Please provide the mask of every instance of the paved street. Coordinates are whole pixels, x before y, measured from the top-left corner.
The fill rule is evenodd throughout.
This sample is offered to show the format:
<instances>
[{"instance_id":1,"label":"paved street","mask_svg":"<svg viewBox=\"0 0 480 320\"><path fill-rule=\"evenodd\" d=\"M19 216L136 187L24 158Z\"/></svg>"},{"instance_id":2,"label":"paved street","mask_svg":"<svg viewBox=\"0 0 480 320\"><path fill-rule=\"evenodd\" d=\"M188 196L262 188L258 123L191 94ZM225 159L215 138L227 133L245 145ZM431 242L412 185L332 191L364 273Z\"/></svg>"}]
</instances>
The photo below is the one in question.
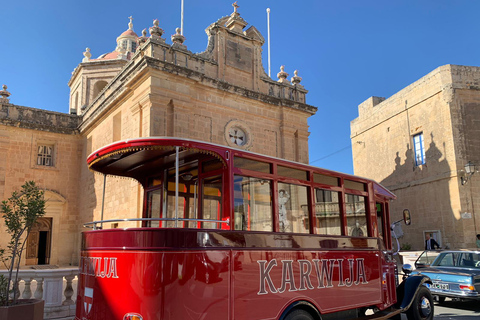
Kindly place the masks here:
<instances>
[{"instance_id":1,"label":"paved street","mask_svg":"<svg viewBox=\"0 0 480 320\"><path fill-rule=\"evenodd\" d=\"M480 319L480 302L476 301L469 301L465 302L459 301L453 301L448 299L442 304L435 303L435 313L434 320L444 320L448 319L455 320L467 320Z\"/></svg>"}]
</instances>

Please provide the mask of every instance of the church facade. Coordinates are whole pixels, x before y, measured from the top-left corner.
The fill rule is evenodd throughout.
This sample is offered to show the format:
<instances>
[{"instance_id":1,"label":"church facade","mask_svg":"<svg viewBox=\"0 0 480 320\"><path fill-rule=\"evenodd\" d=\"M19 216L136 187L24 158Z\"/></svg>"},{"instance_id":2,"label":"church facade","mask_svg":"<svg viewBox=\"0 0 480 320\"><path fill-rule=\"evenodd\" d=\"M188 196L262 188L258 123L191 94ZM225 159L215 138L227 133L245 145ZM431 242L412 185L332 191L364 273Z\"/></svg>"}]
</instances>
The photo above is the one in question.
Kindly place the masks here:
<instances>
[{"instance_id":1,"label":"church facade","mask_svg":"<svg viewBox=\"0 0 480 320\"><path fill-rule=\"evenodd\" d=\"M85 159L95 150L116 141L139 137L168 136L200 140L235 147L303 163L308 163L308 119L318 109L306 103L307 90L300 84L302 79L296 74L290 79L282 67L275 80L265 73L262 61L262 46L265 40L254 26L247 27L247 23L234 8L233 13L216 21L207 28L208 44L206 51L196 54L187 49L184 38L178 29L168 44L158 21L140 36L134 32L131 18L127 30L118 37L116 50L93 59L88 47L81 63L76 67L69 82L70 92L69 112L65 114L15 105L11 101L6 87L1 91L0 110L0 198L5 199L26 181L33 180L44 190L47 200L47 213L27 241L27 252L24 263L28 265L43 264L74 265L78 263L80 245L79 238L83 223L101 219L104 176L88 171ZM107 177L103 219L141 217L143 200L141 186L133 180ZM7 236L0 233L0 247L7 243Z\"/></svg>"}]
</instances>

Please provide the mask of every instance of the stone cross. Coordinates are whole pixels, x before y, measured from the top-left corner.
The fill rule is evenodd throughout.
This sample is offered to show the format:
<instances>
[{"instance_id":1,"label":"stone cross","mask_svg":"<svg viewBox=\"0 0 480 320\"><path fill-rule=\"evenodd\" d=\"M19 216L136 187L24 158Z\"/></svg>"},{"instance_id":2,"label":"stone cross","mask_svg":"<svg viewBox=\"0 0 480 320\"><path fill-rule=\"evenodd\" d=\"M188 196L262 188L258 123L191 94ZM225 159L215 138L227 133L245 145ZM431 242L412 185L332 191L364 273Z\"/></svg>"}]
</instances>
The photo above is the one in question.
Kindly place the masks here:
<instances>
[{"instance_id":1,"label":"stone cross","mask_svg":"<svg viewBox=\"0 0 480 320\"><path fill-rule=\"evenodd\" d=\"M129 24L128 25L130 30L133 30L133 17L131 16L127 18L131 19L130 20Z\"/></svg>"}]
</instances>

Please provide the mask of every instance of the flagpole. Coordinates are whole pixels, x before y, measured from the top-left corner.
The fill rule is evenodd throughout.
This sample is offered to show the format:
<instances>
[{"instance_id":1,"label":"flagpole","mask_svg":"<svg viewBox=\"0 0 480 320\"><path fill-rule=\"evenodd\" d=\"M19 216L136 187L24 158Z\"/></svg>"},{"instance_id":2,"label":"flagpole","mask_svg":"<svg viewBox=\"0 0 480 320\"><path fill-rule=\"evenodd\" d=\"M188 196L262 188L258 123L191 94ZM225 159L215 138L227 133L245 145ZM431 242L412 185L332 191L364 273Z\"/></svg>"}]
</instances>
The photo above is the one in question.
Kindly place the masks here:
<instances>
[{"instance_id":1,"label":"flagpole","mask_svg":"<svg viewBox=\"0 0 480 320\"><path fill-rule=\"evenodd\" d=\"M270 52L270 8L268 8L266 9L267 15L267 22L268 38L268 42L267 40L268 46L268 74L270 78L271 76L271 69Z\"/></svg>"},{"instance_id":2,"label":"flagpole","mask_svg":"<svg viewBox=\"0 0 480 320\"><path fill-rule=\"evenodd\" d=\"M184 18L184 0L181 0L181 30L180 34L183 35Z\"/></svg>"}]
</instances>

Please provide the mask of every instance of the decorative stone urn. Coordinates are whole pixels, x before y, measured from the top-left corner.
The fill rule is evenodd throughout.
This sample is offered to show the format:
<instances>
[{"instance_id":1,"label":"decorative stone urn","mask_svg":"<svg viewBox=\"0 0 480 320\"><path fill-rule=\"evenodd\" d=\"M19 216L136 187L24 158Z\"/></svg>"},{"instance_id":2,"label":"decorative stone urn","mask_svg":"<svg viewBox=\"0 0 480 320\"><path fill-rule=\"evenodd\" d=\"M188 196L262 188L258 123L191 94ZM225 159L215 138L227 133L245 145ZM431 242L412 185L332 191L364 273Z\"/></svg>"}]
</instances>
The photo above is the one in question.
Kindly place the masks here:
<instances>
[{"instance_id":1,"label":"decorative stone urn","mask_svg":"<svg viewBox=\"0 0 480 320\"><path fill-rule=\"evenodd\" d=\"M44 306L44 301L36 299L19 299L18 304L9 306L0 306L0 320L43 320Z\"/></svg>"}]
</instances>

